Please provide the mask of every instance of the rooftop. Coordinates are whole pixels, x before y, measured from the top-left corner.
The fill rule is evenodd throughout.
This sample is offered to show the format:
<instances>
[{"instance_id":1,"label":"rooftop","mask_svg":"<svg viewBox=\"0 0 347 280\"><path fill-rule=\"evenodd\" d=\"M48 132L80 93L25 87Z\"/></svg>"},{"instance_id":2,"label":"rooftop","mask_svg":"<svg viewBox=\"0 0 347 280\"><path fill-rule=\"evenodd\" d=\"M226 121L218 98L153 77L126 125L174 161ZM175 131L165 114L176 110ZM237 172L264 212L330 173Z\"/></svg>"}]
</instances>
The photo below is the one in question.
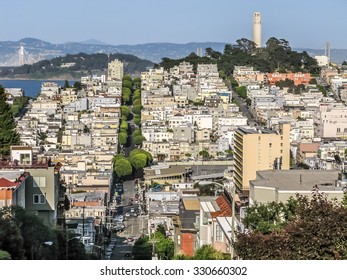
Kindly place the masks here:
<instances>
[{"instance_id":1,"label":"rooftop","mask_svg":"<svg viewBox=\"0 0 347 280\"><path fill-rule=\"evenodd\" d=\"M331 171L309 170L269 170L267 171L257 171L257 179L250 181L250 185L254 187L263 187L274 188L283 191L311 191L316 184L320 191L335 191L335 183L338 178L339 171Z\"/></svg>"}]
</instances>

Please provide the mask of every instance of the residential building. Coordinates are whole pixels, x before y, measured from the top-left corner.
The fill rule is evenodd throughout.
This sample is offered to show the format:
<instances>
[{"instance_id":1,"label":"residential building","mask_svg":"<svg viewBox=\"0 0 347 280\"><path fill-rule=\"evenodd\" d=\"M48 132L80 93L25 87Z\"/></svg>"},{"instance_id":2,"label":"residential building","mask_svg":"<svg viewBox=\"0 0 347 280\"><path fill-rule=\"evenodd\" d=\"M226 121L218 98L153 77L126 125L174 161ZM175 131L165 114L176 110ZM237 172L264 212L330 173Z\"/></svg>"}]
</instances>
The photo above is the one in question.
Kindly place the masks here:
<instances>
[{"instance_id":1,"label":"residential building","mask_svg":"<svg viewBox=\"0 0 347 280\"><path fill-rule=\"evenodd\" d=\"M250 181L250 185L249 202L252 206L255 202L259 203L280 202L285 202L291 197L295 198L296 194L312 197L314 187L318 187L319 191L324 193L331 199L335 198L342 199L344 195L344 190L336 183L339 178L339 171L302 170L272 170L270 171L258 171L257 174L256 179Z\"/></svg>"},{"instance_id":2,"label":"residential building","mask_svg":"<svg viewBox=\"0 0 347 280\"><path fill-rule=\"evenodd\" d=\"M108 63L108 80L122 80L123 76L123 63L120 61L116 59Z\"/></svg>"},{"instance_id":3,"label":"residential building","mask_svg":"<svg viewBox=\"0 0 347 280\"><path fill-rule=\"evenodd\" d=\"M247 195L249 188L249 181L256 179L256 172L260 170L264 170L281 169L288 170L290 166L290 124L284 124L286 123L280 125L280 130L276 132L270 130L264 129L257 130L256 128L244 127L240 127L235 131L234 140L234 174L235 186Z\"/></svg>"}]
</instances>

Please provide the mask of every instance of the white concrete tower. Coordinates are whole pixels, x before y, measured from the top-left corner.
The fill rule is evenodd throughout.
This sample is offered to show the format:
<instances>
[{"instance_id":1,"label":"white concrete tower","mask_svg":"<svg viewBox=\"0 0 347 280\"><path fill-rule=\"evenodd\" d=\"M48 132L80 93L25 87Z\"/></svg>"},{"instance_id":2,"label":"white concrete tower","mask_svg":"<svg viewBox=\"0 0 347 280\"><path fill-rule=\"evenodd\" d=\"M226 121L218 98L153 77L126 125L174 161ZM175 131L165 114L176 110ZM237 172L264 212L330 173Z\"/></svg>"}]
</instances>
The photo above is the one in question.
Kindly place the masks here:
<instances>
[{"instance_id":1,"label":"white concrete tower","mask_svg":"<svg viewBox=\"0 0 347 280\"><path fill-rule=\"evenodd\" d=\"M253 15L253 41L257 46L258 48L262 47L262 43L261 26L261 16L260 12L255 12Z\"/></svg>"}]
</instances>

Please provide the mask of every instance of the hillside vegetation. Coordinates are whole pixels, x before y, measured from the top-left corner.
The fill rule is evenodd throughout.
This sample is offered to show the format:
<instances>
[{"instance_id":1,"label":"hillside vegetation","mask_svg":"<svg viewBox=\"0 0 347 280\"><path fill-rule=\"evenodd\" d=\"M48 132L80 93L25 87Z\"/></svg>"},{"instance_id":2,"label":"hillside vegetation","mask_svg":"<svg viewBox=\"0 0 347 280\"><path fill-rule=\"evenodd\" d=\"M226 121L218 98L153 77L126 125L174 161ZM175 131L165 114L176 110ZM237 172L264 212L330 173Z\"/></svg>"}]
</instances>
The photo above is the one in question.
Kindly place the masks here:
<instances>
[{"instance_id":1,"label":"hillside vegetation","mask_svg":"<svg viewBox=\"0 0 347 280\"><path fill-rule=\"evenodd\" d=\"M43 60L31 65L25 65L11 69L5 69L0 72L0 77L13 78L45 79L53 78L58 79L58 78L67 79L69 78L78 79L83 76L95 74L99 75L102 74L106 74L109 61L117 59L124 63L124 70L125 74L137 74L154 65L151 61L141 59L133 55L123 54L113 54L109 55L103 54L93 54L79 53L74 55L69 54L63 57L59 57L48 60Z\"/></svg>"},{"instance_id":2,"label":"hillside vegetation","mask_svg":"<svg viewBox=\"0 0 347 280\"><path fill-rule=\"evenodd\" d=\"M242 66L240 65L253 66L257 70L264 72L272 72L276 71L283 72L308 72L312 74L319 74L319 68L316 60L310 56L305 51L301 52L293 51L286 40L282 39L277 39L272 37L266 42L266 46L263 48L257 48L254 42L244 38L237 40L235 45L226 44L223 53L216 51L211 48L206 48L206 54L204 57L200 57L193 53L182 59L177 59L163 58L160 64L157 64L156 67L163 66L166 70L178 64L183 61L189 62L194 65L195 69L198 63L216 63L222 77L232 75L234 66Z\"/></svg>"}]
</instances>

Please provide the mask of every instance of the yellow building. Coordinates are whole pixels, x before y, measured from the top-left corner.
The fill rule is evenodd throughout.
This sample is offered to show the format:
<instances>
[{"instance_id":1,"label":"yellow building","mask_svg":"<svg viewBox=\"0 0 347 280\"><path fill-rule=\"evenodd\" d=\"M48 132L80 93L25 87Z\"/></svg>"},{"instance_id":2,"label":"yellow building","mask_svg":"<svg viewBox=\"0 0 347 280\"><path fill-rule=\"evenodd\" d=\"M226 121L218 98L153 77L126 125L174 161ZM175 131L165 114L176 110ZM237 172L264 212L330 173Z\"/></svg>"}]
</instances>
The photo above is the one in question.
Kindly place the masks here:
<instances>
[{"instance_id":1,"label":"yellow building","mask_svg":"<svg viewBox=\"0 0 347 280\"><path fill-rule=\"evenodd\" d=\"M250 180L256 179L256 172L262 170L280 169L285 170L289 170L290 166L290 124L282 124L280 127L280 131L276 132L266 129L258 130L254 128L239 127L235 132L234 141L234 176L235 186L245 194L249 193Z\"/></svg>"}]
</instances>

